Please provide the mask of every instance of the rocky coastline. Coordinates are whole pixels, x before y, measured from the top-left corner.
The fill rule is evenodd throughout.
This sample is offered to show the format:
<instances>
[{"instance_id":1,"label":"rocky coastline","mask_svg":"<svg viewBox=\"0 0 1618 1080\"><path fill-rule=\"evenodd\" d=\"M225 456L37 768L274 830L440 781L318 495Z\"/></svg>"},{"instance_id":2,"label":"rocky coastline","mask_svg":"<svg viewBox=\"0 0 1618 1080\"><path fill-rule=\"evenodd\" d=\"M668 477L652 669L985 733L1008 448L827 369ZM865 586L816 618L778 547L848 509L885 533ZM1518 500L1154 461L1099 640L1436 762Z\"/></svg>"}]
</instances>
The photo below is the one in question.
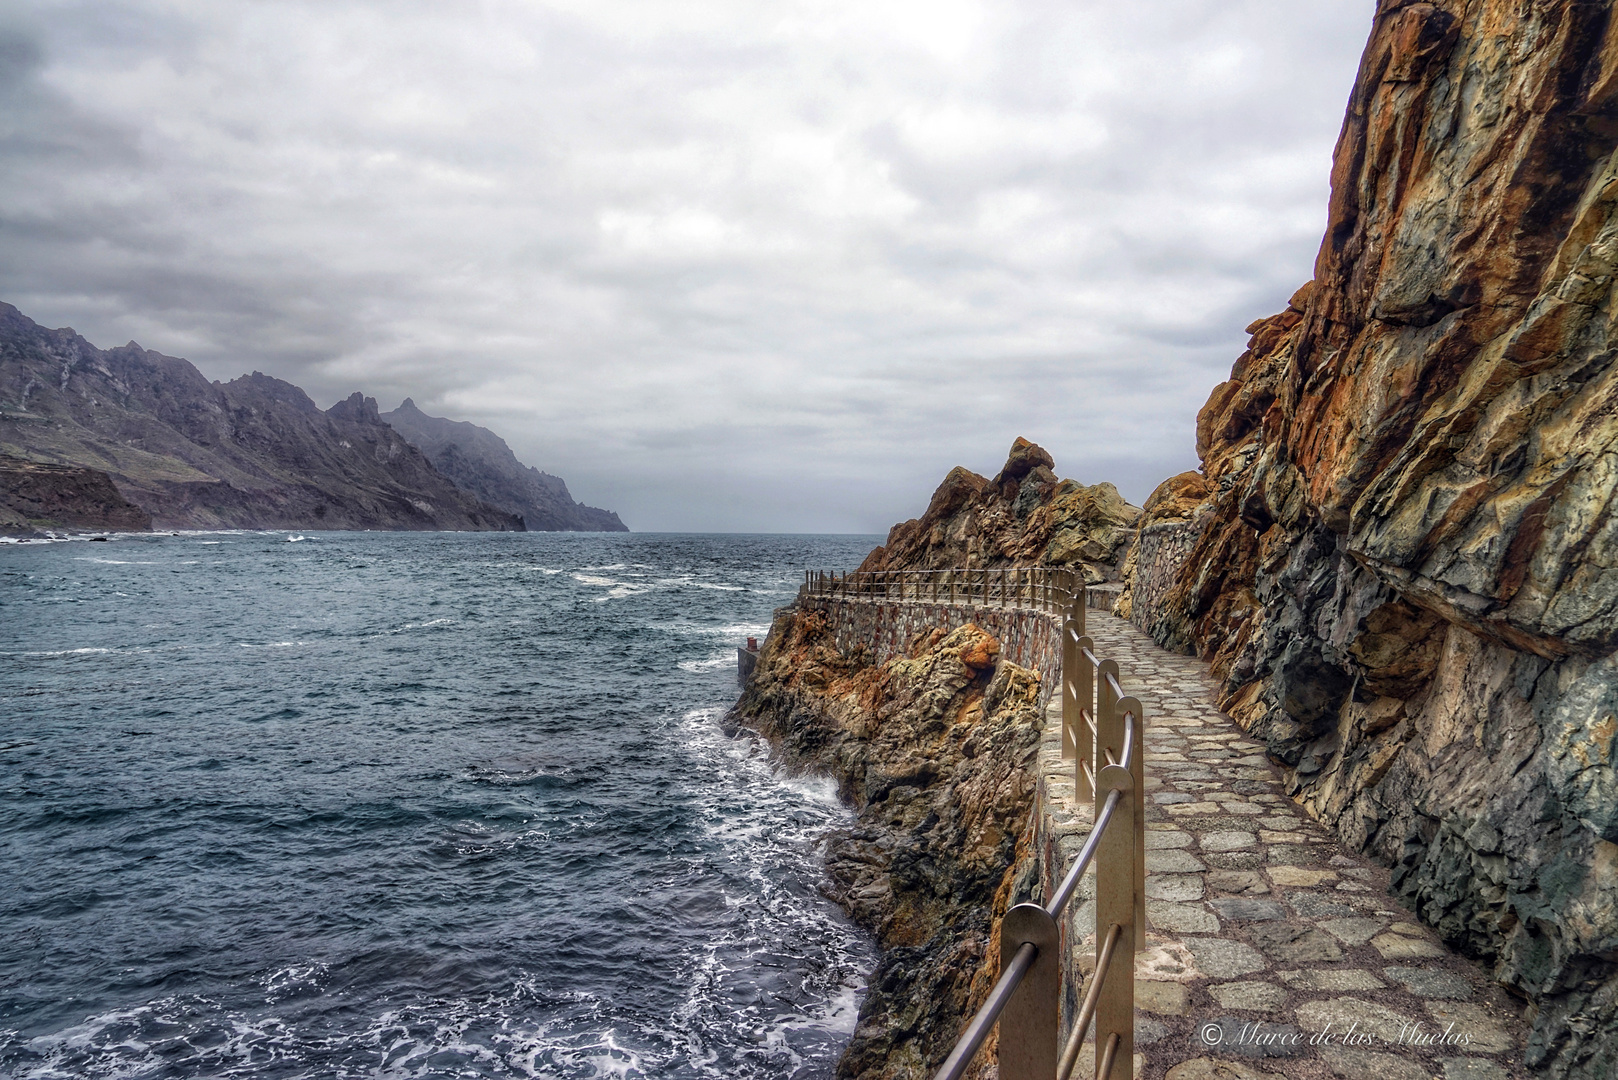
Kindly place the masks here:
<instances>
[{"instance_id":1,"label":"rocky coastline","mask_svg":"<svg viewBox=\"0 0 1618 1080\"><path fill-rule=\"evenodd\" d=\"M828 837L826 893L874 936L883 954L869 980L853 1037L836 1074L849 1080L919 1080L932 1074L948 1054L963 1022L982 1002L999 967L996 928L1016 889L1018 869L1028 864L1034 785L1032 766L1042 725L1038 674L1001 659L999 641L974 624L918 640L909 655L881 664L836 650L822 613L790 607L780 612L732 720L767 738L787 768L829 774L857 815L856 826ZM992 1076L992 1055L982 1055L976 1077Z\"/></svg>"},{"instance_id":2,"label":"rocky coastline","mask_svg":"<svg viewBox=\"0 0 1618 1080\"><path fill-rule=\"evenodd\" d=\"M1221 683L1220 705L1285 768L1291 796L1350 845L1391 866L1395 891L1455 948L1482 962L1535 1012L1527 1064L1553 1077L1618 1076L1618 579L1614 576L1618 369L1612 319L1618 228L1618 41L1606 3L1382 2L1337 145L1328 226L1314 274L1281 313L1251 324L1249 347L1201 411L1196 431L1202 471L1168 480L1145 506L1120 609L1161 643L1206 657Z\"/></svg>"},{"instance_id":3,"label":"rocky coastline","mask_svg":"<svg viewBox=\"0 0 1618 1080\"><path fill-rule=\"evenodd\" d=\"M728 722L767 738L785 768L831 775L857 816L856 825L827 839L827 894L876 937L883 956L869 978L856 1029L836 1075L849 1080L927 1080L947 1056L964 1022L982 1002L998 973L997 924L1007 907L1039 889L1038 829L1033 817L1045 691L1038 670L1012 661L1007 644L977 622L916 632L891 658L875 656L864 642L840 645L825 613L800 602L777 611L756 666ZM1019 437L1002 472L991 480L960 467L948 473L922 518L897 525L862 565L866 569L1040 564L1072 567L1094 582L1115 581L1141 509L1129 506L1109 483L1090 487L1056 477L1049 453ZM982 1080L995 1076L992 1044L967 1075Z\"/></svg>"},{"instance_id":4,"label":"rocky coastline","mask_svg":"<svg viewBox=\"0 0 1618 1080\"><path fill-rule=\"evenodd\" d=\"M50 531L151 531L152 516L123 497L107 473L82 467L46 464L0 454L0 535L30 538L46 536Z\"/></svg>"},{"instance_id":5,"label":"rocky coastline","mask_svg":"<svg viewBox=\"0 0 1618 1080\"><path fill-rule=\"evenodd\" d=\"M896 527L864 569L1073 563L1095 584L1122 578L1118 609L1164 646L1206 658L1219 685L1219 704L1284 769L1289 797L1342 839L1388 866L1396 896L1528 1005L1533 1025L1525 1063L1544 1076L1590 1080L1618 1075L1618 519L1618 349L1613 330L1618 269L1618 23L1609 3L1380 0L1335 154L1327 227L1313 275L1279 314L1252 323L1249 346L1197 417L1199 471L1168 479L1138 512L1058 481L1044 452L1021 442L997 478L952 472L921 519ZM1082 529L1062 517L1087 504Z\"/></svg>"}]
</instances>

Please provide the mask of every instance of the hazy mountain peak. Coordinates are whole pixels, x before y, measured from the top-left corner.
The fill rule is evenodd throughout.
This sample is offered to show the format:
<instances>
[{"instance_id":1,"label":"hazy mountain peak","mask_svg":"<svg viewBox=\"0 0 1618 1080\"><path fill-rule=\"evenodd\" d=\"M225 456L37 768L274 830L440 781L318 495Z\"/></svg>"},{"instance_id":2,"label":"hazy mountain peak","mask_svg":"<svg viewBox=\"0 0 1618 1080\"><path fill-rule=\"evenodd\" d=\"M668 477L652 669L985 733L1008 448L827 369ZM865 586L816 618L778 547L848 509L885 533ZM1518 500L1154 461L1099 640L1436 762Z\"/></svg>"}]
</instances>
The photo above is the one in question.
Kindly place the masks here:
<instances>
[{"instance_id":1,"label":"hazy mountain peak","mask_svg":"<svg viewBox=\"0 0 1618 1080\"><path fill-rule=\"evenodd\" d=\"M407 397L396 410L380 416L464 491L509 512L522 515L528 529L542 531L628 531L614 512L581 505L571 497L564 480L520 463L505 440L490 430L468 422L428 416Z\"/></svg>"}]
</instances>

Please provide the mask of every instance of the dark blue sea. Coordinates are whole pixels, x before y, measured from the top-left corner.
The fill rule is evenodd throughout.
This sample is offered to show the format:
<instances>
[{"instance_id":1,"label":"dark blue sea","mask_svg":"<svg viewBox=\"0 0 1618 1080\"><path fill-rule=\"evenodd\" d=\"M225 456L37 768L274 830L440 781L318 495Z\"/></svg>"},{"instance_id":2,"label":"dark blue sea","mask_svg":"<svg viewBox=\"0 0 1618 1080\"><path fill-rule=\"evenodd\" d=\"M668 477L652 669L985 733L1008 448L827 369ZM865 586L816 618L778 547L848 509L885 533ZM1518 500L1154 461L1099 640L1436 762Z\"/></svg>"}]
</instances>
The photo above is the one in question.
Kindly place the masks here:
<instances>
[{"instance_id":1,"label":"dark blue sea","mask_svg":"<svg viewBox=\"0 0 1618 1080\"><path fill-rule=\"evenodd\" d=\"M0 546L0 1077L827 1077L850 1032L873 945L821 896L823 834L848 820L828 781L778 776L763 745L723 735L718 721L736 697L735 650L793 596L803 567L855 566L876 537L319 533L191 534Z\"/></svg>"}]
</instances>

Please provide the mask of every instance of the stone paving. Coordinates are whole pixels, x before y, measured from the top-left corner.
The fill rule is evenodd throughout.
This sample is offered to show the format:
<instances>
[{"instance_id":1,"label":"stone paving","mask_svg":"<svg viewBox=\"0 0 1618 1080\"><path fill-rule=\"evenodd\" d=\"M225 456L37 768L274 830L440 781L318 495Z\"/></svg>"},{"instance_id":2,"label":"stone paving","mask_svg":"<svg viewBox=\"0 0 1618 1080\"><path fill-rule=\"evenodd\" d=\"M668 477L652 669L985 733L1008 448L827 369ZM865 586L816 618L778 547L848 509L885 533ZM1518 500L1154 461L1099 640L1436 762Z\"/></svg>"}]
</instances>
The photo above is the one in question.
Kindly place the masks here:
<instances>
[{"instance_id":1,"label":"stone paving","mask_svg":"<svg viewBox=\"0 0 1618 1080\"><path fill-rule=\"evenodd\" d=\"M1147 715L1147 950L1137 956L1136 1075L1153 1080L1315 1080L1504 1080L1529 1076L1522 1066L1524 1006L1493 983L1477 965L1451 952L1389 894L1387 870L1341 848L1332 834L1295 807L1261 747L1214 706L1213 683L1201 661L1166 652L1124 620L1091 610L1087 625L1100 657L1118 660L1124 690L1140 698ZM1072 798L1071 763L1060 763L1059 704L1054 704L1041 755L1044 785L1054 804ZM1078 807L1067 818L1082 837L1088 813ZM1078 964L1087 969L1094 942L1083 942ZM1093 1076L1088 1050L1075 1076ZM1080 925L1093 926L1093 909L1080 909Z\"/></svg>"}]
</instances>

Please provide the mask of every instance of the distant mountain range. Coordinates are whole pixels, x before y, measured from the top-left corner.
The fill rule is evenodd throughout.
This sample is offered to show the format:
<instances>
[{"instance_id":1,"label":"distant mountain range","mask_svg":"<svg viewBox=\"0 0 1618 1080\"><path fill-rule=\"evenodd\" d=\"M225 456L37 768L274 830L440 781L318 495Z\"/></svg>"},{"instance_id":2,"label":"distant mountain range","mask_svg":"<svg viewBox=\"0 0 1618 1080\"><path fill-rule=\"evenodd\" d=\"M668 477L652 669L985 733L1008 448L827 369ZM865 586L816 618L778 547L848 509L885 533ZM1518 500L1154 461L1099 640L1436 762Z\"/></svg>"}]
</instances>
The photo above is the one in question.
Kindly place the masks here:
<instances>
[{"instance_id":1,"label":"distant mountain range","mask_svg":"<svg viewBox=\"0 0 1618 1080\"><path fill-rule=\"evenodd\" d=\"M0 303L0 454L29 461L85 467L106 473L122 496L149 514L158 528L290 528L424 530L523 530L529 512L541 509L530 529L624 530L616 515L573 503L561 479L524 469L499 438L481 428L425 417L409 403L393 415L409 412L421 417L423 450L381 418L375 400L357 393L323 412L298 386L256 372L227 383L210 382L190 363L134 344L102 351L69 329L51 330L37 325L9 304ZM547 502L516 481L523 479L551 495ZM434 425L446 425L457 438L437 439ZM35 490L53 474L29 473ZM448 471L435 467L434 456L450 463Z\"/></svg>"},{"instance_id":2,"label":"distant mountain range","mask_svg":"<svg viewBox=\"0 0 1618 1080\"><path fill-rule=\"evenodd\" d=\"M470 423L429 416L419 410L409 397L397 409L380 417L427 457L440 472L462 490L486 502L521 516L530 530L555 531L629 531L614 512L575 503L561 478L522 464L498 434Z\"/></svg>"}]
</instances>

